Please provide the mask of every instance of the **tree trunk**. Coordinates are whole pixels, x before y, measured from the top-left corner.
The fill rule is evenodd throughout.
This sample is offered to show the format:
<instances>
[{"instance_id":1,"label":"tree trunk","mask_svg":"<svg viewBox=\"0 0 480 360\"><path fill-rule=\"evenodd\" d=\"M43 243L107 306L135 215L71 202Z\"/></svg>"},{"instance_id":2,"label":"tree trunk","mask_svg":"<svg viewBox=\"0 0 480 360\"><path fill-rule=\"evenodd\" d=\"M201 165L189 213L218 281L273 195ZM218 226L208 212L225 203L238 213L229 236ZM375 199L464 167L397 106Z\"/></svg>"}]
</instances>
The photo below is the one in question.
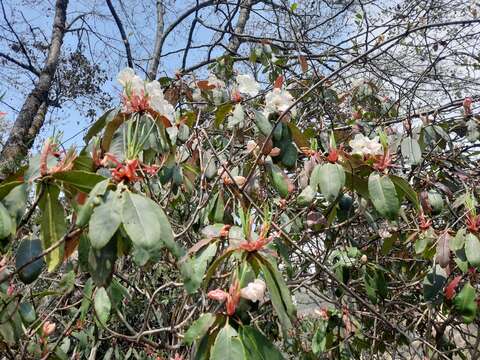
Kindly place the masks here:
<instances>
[{"instance_id":1,"label":"tree trunk","mask_svg":"<svg viewBox=\"0 0 480 360\"><path fill-rule=\"evenodd\" d=\"M149 62L147 71L147 75L149 80L155 80L160 61L162 41L163 36L164 32L164 20L165 10L163 0L157 0L156 4L157 12L157 22L155 40L155 44L151 60Z\"/></svg>"},{"instance_id":2,"label":"tree trunk","mask_svg":"<svg viewBox=\"0 0 480 360\"><path fill-rule=\"evenodd\" d=\"M237 23L235 27L234 32L236 34L242 35L245 30L246 24L250 16L251 8L254 0L241 0L240 5L240 9L238 18ZM233 54L236 54L241 44L241 40L237 35L232 35L232 36L227 47L228 51Z\"/></svg>"},{"instance_id":3,"label":"tree trunk","mask_svg":"<svg viewBox=\"0 0 480 360\"><path fill-rule=\"evenodd\" d=\"M48 105L48 96L54 77L66 28L66 11L69 0L56 0L53 27L50 45L47 58L36 85L27 97L18 115L7 140L0 154L0 178L6 176L14 171L17 163L25 158L41 128Z\"/></svg>"}]
</instances>

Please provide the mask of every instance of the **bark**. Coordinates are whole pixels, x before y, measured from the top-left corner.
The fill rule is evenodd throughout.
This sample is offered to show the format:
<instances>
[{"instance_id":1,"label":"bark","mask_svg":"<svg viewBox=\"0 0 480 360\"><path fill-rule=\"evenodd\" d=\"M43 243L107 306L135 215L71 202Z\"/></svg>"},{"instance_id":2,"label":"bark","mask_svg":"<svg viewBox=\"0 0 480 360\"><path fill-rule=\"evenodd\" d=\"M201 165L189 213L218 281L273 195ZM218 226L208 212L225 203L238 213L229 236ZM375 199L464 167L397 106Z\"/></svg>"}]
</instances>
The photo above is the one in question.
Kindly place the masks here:
<instances>
[{"instance_id":1,"label":"bark","mask_svg":"<svg viewBox=\"0 0 480 360\"><path fill-rule=\"evenodd\" d=\"M40 73L39 79L34 88L27 97L18 115L7 140L0 154L0 177L10 174L15 168L15 164L26 156L41 128L48 105L48 96L54 77L57 67L66 27L66 11L69 0L56 0L55 11L51 41L46 61Z\"/></svg>"},{"instance_id":2,"label":"bark","mask_svg":"<svg viewBox=\"0 0 480 360\"><path fill-rule=\"evenodd\" d=\"M147 71L147 75L149 80L155 80L160 61L161 53L161 48L163 43L162 38L163 38L165 22L164 23L165 8L162 0L156 0L157 18L157 22L155 40L155 44L151 60L149 62Z\"/></svg>"},{"instance_id":3,"label":"bark","mask_svg":"<svg viewBox=\"0 0 480 360\"><path fill-rule=\"evenodd\" d=\"M234 32L236 34L242 35L244 33L247 22L250 16L251 8L254 0L240 0L240 9L237 23L235 27ZM239 36L233 35L232 36L227 46L228 52L235 55L237 52L241 44L241 40Z\"/></svg>"}]
</instances>

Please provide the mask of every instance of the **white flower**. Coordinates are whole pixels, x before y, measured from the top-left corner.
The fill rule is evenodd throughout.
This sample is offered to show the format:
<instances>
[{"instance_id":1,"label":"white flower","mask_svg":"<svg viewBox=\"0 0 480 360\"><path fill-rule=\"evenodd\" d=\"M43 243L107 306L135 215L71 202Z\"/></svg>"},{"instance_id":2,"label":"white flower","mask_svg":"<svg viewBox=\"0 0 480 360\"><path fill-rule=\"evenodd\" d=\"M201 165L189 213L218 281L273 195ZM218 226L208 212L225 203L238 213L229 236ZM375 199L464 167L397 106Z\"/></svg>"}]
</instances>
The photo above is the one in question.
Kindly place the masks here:
<instances>
[{"instance_id":1,"label":"white flower","mask_svg":"<svg viewBox=\"0 0 480 360\"><path fill-rule=\"evenodd\" d=\"M120 84L125 88L127 94L131 94L129 93L132 92L137 95L141 95L141 94L145 89L145 85L143 80L137 75L135 75L134 70L130 68L125 68L118 74L117 79Z\"/></svg>"},{"instance_id":2,"label":"white flower","mask_svg":"<svg viewBox=\"0 0 480 360\"><path fill-rule=\"evenodd\" d=\"M151 81L145 85L146 92L147 92L149 96L160 96L162 99L163 97L163 92L160 83L157 81Z\"/></svg>"},{"instance_id":3,"label":"white flower","mask_svg":"<svg viewBox=\"0 0 480 360\"><path fill-rule=\"evenodd\" d=\"M127 67L120 71L117 77L118 82L124 87L126 87L128 83L131 83L133 78L135 77L135 73L133 69Z\"/></svg>"},{"instance_id":4,"label":"white flower","mask_svg":"<svg viewBox=\"0 0 480 360\"><path fill-rule=\"evenodd\" d=\"M277 88L275 88L270 92L266 94L265 99L266 104L265 109L267 113L276 112L284 112L293 104L294 100L293 96L287 91Z\"/></svg>"},{"instance_id":5,"label":"white flower","mask_svg":"<svg viewBox=\"0 0 480 360\"><path fill-rule=\"evenodd\" d=\"M241 289L240 292L241 297L252 301L253 302L259 301L264 299L265 292L266 288L266 285L264 281L260 279L257 279L253 282L249 283L246 287Z\"/></svg>"},{"instance_id":6,"label":"white flower","mask_svg":"<svg viewBox=\"0 0 480 360\"><path fill-rule=\"evenodd\" d=\"M213 85L214 86L218 89L226 87L225 86L225 82L224 82L216 77L214 74L210 74L207 80L209 85Z\"/></svg>"},{"instance_id":7,"label":"white flower","mask_svg":"<svg viewBox=\"0 0 480 360\"><path fill-rule=\"evenodd\" d=\"M164 99L163 93L160 95L155 95L150 97L150 105L153 110L164 116L172 122L174 119L174 112L175 112L174 108L168 101Z\"/></svg>"},{"instance_id":8,"label":"white flower","mask_svg":"<svg viewBox=\"0 0 480 360\"><path fill-rule=\"evenodd\" d=\"M238 85L238 92L246 94L250 96L256 96L259 92L260 86L251 75L244 75L240 74L236 76L236 81Z\"/></svg>"},{"instance_id":9,"label":"white flower","mask_svg":"<svg viewBox=\"0 0 480 360\"><path fill-rule=\"evenodd\" d=\"M379 137L377 136L372 139L370 139L362 134L356 134L353 140L350 141L349 144L352 149L352 154L369 155L381 155L383 152L383 148L379 141Z\"/></svg>"}]
</instances>

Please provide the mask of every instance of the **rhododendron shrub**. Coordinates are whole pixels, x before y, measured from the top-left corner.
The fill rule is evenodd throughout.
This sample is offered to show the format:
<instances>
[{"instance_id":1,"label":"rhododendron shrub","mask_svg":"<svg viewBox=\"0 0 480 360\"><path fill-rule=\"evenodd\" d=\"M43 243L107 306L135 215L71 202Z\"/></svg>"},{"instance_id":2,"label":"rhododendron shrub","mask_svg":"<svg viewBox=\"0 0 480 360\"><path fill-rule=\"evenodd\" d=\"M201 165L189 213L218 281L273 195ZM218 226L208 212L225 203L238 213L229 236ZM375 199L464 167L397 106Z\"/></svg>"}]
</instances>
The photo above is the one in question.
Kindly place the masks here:
<instances>
[{"instance_id":1,"label":"rhododendron shrub","mask_svg":"<svg viewBox=\"0 0 480 360\"><path fill-rule=\"evenodd\" d=\"M283 74L270 81L239 72L221 60L204 79L179 74L176 78L146 81L129 68L120 71L118 81L122 87L117 107L109 110L87 129L82 147L64 149L60 138L50 138L23 168L0 184L0 238L2 242L0 309L0 349L6 354L23 354L32 358L89 358L93 351L121 358L137 354L139 358L212 359L358 358L392 353L435 358L458 345L454 337L446 338L466 324L477 323L477 289L480 254L477 169L460 168L450 162L479 158L475 151L457 149L471 143L466 132L457 135L449 127L426 120L416 127L403 114L403 103L390 101L378 86L362 80L341 91L314 77L298 82ZM463 122L476 121L475 100L466 97L456 108ZM429 325L436 329L437 338L422 337ZM322 107L312 109L312 103L322 103Z\"/></svg>"}]
</instances>

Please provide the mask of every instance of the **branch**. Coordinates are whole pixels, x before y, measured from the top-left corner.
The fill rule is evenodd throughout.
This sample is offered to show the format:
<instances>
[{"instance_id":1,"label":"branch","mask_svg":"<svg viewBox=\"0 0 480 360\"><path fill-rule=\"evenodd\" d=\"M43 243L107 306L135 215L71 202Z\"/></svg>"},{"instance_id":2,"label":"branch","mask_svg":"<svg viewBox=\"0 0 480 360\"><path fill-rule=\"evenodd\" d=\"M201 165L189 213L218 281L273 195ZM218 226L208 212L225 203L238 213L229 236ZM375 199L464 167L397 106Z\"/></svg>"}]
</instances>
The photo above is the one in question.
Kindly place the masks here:
<instances>
[{"instance_id":1,"label":"branch","mask_svg":"<svg viewBox=\"0 0 480 360\"><path fill-rule=\"evenodd\" d=\"M129 67L133 69L134 65L130 46L125 30L121 21L112 4L111 0L106 0L107 5L113 17L119 31L125 47L127 58L127 62Z\"/></svg>"}]
</instances>

